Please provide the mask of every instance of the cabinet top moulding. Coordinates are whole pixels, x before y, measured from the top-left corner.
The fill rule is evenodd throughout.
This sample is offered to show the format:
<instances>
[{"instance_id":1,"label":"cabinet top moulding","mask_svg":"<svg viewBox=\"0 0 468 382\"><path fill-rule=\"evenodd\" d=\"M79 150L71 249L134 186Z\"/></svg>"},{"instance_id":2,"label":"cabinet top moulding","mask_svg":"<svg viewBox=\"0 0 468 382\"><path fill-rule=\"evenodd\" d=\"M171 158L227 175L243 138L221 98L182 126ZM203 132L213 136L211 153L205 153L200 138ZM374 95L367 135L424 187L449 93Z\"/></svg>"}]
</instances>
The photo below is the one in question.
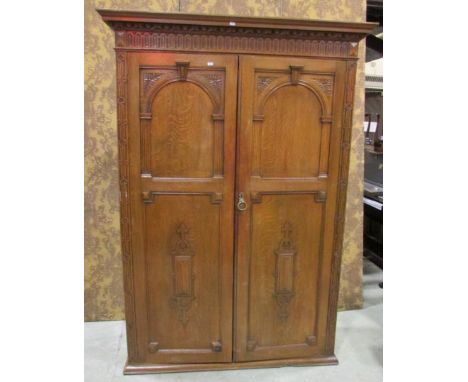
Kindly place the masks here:
<instances>
[{"instance_id":1,"label":"cabinet top moulding","mask_svg":"<svg viewBox=\"0 0 468 382\"><path fill-rule=\"evenodd\" d=\"M164 50L258 54L270 54L351 58L357 58L357 43L373 30L378 25L374 23L361 23L303 19L290 19L270 17L250 17L172 13L155 13L128 11L121 11L97 9L102 18L116 33L116 50Z\"/></svg>"}]
</instances>

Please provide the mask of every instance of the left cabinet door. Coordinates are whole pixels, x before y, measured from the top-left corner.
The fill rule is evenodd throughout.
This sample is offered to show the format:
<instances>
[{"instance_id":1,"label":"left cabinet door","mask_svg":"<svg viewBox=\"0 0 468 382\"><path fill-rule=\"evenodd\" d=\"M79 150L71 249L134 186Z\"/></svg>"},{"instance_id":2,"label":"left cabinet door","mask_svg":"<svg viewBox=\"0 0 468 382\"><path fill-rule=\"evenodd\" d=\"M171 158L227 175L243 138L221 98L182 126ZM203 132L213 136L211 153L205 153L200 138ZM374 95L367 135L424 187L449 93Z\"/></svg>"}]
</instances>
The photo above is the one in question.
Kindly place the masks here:
<instances>
[{"instance_id":1,"label":"left cabinet door","mask_svg":"<svg viewBox=\"0 0 468 382\"><path fill-rule=\"evenodd\" d=\"M237 56L202 55L192 54L117 52L119 133L122 227L129 364L230 362L232 358L233 212L236 120Z\"/></svg>"}]
</instances>

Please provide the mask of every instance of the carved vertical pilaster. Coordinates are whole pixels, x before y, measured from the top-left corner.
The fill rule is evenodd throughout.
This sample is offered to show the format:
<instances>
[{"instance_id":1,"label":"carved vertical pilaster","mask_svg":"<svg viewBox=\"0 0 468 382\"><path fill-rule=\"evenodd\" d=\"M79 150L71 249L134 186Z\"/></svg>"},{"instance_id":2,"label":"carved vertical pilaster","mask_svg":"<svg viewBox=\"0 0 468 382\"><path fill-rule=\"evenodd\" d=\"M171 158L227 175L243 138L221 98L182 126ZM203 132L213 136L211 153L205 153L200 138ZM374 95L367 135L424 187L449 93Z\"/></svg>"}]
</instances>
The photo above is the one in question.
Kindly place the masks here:
<instances>
[{"instance_id":1,"label":"carved vertical pilaster","mask_svg":"<svg viewBox=\"0 0 468 382\"><path fill-rule=\"evenodd\" d=\"M354 88L357 65L355 61L348 61L346 64L344 110L342 120L341 145L339 176L337 198L337 214L335 219L334 236L334 243L331 274L328 310L328 318L326 350L329 353L333 352L335 337L337 304L338 300L340 274L342 251L346 201L347 182L349 167L350 144L352 127L352 119L354 96Z\"/></svg>"},{"instance_id":2,"label":"carved vertical pilaster","mask_svg":"<svg viewBox=\"0 0 468 382\"><path fill-rule=\"evenodd\" d=\"M320 153L319 164L319 177L324 177L328 175L329 155L330 136L331 132L332 124L332 116L321 116L321 143L320 147L321 147Z\"/></svg>"},{"instance_id":3,"label":"carved vertical pilaster","mask_svg":"<svg viewBox=\"0 0 468 382\"><path fill-rule=\"evenodd\" d=\"M252 141L253 139L252 146L253 147L252 154L253 155L252 162L252 168L251 172L253 176L260 176L260 168L261 152L260 148L261 134L263 119L257 117L257 118L252 121Z\"/></svg>"},{"instance_id":4,"label":"carved vertical pilaster","mask_svg":"<svg viewBox=\"0 0 468 382\"><path fill-rule=\"evenodd\" d=\"M117 52L116 62L117 66L117 107L118 129L119 174L120 194L120 220L121 232L122 254L124 278L125 290L125 313L127 334L128 354L128 361L133 362L138 361L139 355L138 355L136 331L136 319L133 268L133 261L131 237L131 215L129 175L130 172L128 148L128 143L127 78L127 52Z\"/></svg>"},{"instance_id":5,"label":"carved vertical pilaster","mask_svg":"<svg viewBox=\"0 0 468 382\"><path fill-rule=\"evenodd\" d=\"M224 171L224 160L223 162L224 156L224 116L216 114L212 116L214 127L214 161L213 172L215 177L223 175Z\"/></svg>"},{"instance_id":6,"label":"carved vertical pilaster","mask_svg":"<svg viewBox=\"0 0 468 382\"><path fill-rule=\"evenodd\" d=\"M147 175L151 174L150 156L151 150L151 120L152 116L151 113L140 113L140 124L141 140L140 144L141 148L141 173Z\"/></svg>"}]
</instances>

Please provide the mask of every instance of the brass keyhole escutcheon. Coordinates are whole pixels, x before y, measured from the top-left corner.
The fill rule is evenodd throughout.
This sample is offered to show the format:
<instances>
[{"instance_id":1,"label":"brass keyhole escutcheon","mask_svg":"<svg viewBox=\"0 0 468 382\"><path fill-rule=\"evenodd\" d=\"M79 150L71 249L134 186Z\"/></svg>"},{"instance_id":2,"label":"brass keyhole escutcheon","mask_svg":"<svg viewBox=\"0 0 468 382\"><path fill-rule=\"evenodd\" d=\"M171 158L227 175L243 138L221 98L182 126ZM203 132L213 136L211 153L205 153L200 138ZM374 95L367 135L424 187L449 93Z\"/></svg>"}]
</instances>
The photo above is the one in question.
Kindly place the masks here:
<instances>
[{"instance_id":1,"label":"brass keyhole escutcheon","mask_svg":"<svg viewBox=\"0 0 468 382\"><path fill-rule=\"evenodd\" d=\"M238 195L238 198L237 207L239 211L243 211L247 209L247 204L244 199L244 196L242 192L241 191Z\"/></svg>"}]
</instances>

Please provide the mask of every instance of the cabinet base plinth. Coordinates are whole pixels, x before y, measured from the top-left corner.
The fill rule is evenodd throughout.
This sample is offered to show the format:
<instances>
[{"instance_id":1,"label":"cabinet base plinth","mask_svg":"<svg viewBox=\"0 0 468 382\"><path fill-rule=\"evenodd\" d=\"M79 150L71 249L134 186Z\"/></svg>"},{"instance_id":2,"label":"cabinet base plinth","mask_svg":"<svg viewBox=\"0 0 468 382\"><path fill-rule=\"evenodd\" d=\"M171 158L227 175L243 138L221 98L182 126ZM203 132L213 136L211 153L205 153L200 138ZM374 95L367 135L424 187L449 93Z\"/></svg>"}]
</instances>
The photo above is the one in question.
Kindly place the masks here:
<instances>
[{"instance_id":1,"label":"cabinet base plinth","mask_svg":"<svg viewBox=\"0 0 468 382\"><path fill-rule=\"evenodd\" d=\"M126 363L123 371L125 375L144 374L158 373L179 372L207 371L220 370L228 370L254 368L267 368L293 366L333 365L339 364L337 358L333 355L329 356L323 356L311 358L282 359L276 360L267 360L242 362L220 363L181 364L130 364Z\"/></svg>"}]
</instances>

